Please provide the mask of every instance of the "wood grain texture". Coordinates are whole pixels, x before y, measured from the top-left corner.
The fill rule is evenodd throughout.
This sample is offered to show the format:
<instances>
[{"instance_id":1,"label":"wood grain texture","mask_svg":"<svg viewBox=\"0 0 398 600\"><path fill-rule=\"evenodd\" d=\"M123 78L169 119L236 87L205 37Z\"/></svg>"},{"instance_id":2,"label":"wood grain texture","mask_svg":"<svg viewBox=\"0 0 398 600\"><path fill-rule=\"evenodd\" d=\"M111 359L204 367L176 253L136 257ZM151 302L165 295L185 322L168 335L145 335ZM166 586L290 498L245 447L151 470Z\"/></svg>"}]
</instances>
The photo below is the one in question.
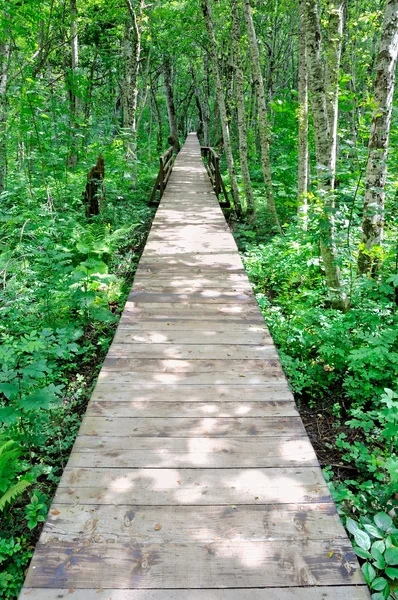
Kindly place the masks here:
<instances>
[{"instance_id":1,"label":"wood grain texture","mask_svg":"<svg viewBox=\"0 0 398 600\"><path fill-rule=\"evenodd\" d=\"M222 589L204 590L183 589L179 590L134 590L126 589L122 590L108 589L67 589L55 588L51 590L26 588L21 595L21 600L52 600L56 599L77 600L213 600L370 600L370 595L367 587L363 585L347 586L326 587L322 586L299 588L295 587L291 588L247 589L238 588L229 590Z\"/></svg>"},{"instance_id":2,"label":"wood grain texture","mask_svg":"<svg viewBox=\"0 0 398 600\"><path fill-rule=\"evenodd\" d=\"M110 350L105 361L38 544L20 598L26 600L366 600L371 598L295 405L276 350L243 267L237 248L207 177L196 136L190 135L177 159L138 266L135 281Z\"/></svg>"}]
</instances>

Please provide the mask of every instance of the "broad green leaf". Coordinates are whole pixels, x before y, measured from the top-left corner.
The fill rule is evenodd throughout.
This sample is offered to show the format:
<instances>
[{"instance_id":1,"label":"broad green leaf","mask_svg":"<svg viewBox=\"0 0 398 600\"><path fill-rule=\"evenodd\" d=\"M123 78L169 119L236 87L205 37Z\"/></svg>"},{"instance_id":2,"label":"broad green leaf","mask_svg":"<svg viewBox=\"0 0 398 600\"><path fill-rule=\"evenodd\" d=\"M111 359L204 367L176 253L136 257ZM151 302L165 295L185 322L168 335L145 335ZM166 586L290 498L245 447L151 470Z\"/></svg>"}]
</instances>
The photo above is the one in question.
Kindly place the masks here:
<instances>
[{"instance_id":1,"label":"broad green leaf","mask_svg":"<svg viewBox=\"0 0 398 600\"><path fill-rule=\"evenodd\" d=\"M384 555L385 560L388 565L398 565L398 547L392 547L394 546L387 548Z\"/></svg>"},{"instance_id":2,"label":"broad green leaf","mask_svg":"<svg viewBox=\"0 0 398 600\"><path fill-rule=\"evenodd\" d=\"M368 551L370 548L371 544L370 539L367 533L359 529L355 532L354 536L355 540L359 547L363 549Z\"/></svg>"},{"instance_id":3,"label":"broad green leaf","mask_svg":"<svg viewBox=\"0 0 398 600\"><path fill-rule=\"evenodd\" d=\"M385 572L389 578L393 580L398 579L398 568L390 567L386 567Z\"/></svg>"},{"instance_id":4,"label":"broad green leaf","mask_svg":"<svg viewBox=\"0 0 398 600\"><path fill-rule=\"evenodd\" d=\"M391 527L393 523L391 518L385 512L381 512L377 514L376 514L374 518L374 521L378 528L382 530L382 531L386 531Z\"/></svg>"},{"instance_id":5,"label":"broad green leaf","mask_svg":"<svg viewBox=\"0 0 398 600\"><path fill-rule=\"evenodd\" d=\"M383 534L379 529L374 526L370 524L365 524L364 527L369 534L373 537L380 539L384 538L383 537Z\"/></svg>"},{"instance_id":6,"label":"broad green leaf","mask_svg":"<svg viewBox=\"0 0 398 600\"><path fill-rule=\"evenodd\" d=\"M371 588L377 591L381 591L385 589L385 588L388 584L387 580L383 577L378 577L374 579L371 584Z\"/></svg>"},{"instance_id":7,"label":"broad green leaf","mask_svg":"<svg viewBox=\"0 0 398 600\"><path fill-rule=\"evenodd\" d=\"M376 571L372 565L367 562L362 565L361 569L365 579L365 580L369 586L376 577Z\"/></svg>"},{"instance_id":8,"label":"broad green leaf","mask_svg":"<svg viewBox=\"0 0 398 600\"><path fill-rule=\"evenodd\" d=\"M356 546L354 546L353 549L356 555L360 557L361 558L368 559L372 559L372 555L370 553L363 549Z\"/></svg>"},{"instance_id":9,"label":"broad green leaf","mask_svg":"<svg viewBox=\"0 0 398 600\"><path fill-rule=\"evenodd\" d=\"M371 552L374 562L373 564L379 569L384 569L385 565L385 561L383 555L380 551L375 548L372 547Z\"/></svg>"},{"instance_id":10,"label":"broad green leaf","mask_svg":"<svg viewBox=\"0 0 398 600\"><path fill-rule=\"evenodd\" d=\"M347 517L346 522L346 527L349 532L354 535L357 530L359 529L359 525L356 521L349 517Z\"/></svg>"}]
</instances>

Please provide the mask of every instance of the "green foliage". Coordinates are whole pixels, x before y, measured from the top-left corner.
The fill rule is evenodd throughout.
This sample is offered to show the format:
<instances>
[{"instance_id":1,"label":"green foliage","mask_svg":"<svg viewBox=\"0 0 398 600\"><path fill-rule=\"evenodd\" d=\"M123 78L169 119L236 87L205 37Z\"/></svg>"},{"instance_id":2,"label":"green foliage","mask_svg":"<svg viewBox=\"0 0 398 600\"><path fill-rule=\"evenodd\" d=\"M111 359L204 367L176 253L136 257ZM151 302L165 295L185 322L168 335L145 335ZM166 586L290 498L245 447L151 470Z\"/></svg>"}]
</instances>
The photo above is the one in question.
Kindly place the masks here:
<instances>
[{"instance_id":1,"label":"green foliage","mask_svg":"<svg viewBox=\"0 0 398 600\"><path fill-rule=\"evenodd\" d=\"M372 591L372 600L393 600L394 596L390 594L390 582L398 578L398 535L398 530L394 525L392 518L384 512L379 512L371 518L362 515L358 521L348 517L345 522L346 528L353 537L354 551L364 561L361 568L365 579Z\"/></svg>"},{"instance_id":2,"label":"green foliage","mask_svg":"<svg viewBox=\"0 0 398 600\"><path fill-rule=\"evenodd\" d=\"M38 524L44 522L47 514L48 509L47 502L47 496L36 489L30 497L30 503L26 505L25 510L25 517L27 521L28 526L30 530L35 528Z\"/></svg>"},{"instance_id":3,"label":"green foliage","mask_svg":"<svg viewBox=\"0 0 398 600\"><path fill-rule=\"evenodd\" d=\"M32 551L29 547L25 537L8 538L0 537L0 598L11 600L17 596L23 583L26 568L32 555Z\"/></svg>"}]
</instances>

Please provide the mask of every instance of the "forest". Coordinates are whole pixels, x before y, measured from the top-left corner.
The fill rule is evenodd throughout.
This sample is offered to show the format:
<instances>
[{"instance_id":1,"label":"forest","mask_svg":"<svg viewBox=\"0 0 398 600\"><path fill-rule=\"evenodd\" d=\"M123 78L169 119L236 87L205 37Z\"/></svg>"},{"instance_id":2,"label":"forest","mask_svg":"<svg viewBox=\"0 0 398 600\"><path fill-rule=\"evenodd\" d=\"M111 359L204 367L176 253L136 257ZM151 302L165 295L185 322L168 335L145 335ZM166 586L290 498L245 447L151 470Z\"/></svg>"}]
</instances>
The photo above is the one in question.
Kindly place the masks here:
<instances>
[{"instance_id":1,"label":"forest","mask_svg":"<svg viewBox=\"0 0 398 600\"><path fill-rule=\"evenodd\" d=\"M309 434L344 525L352 541L373 600L398 599L398 110L395 76L398 48L398 0L152 0L0 0L0 598L17 599L33 551L133 280L155 210L150 200L161 154L171 145L177 154L188 132L197 131L201 144L216 150L231 206L225 213Z\"/></svg>"}]
</instances>

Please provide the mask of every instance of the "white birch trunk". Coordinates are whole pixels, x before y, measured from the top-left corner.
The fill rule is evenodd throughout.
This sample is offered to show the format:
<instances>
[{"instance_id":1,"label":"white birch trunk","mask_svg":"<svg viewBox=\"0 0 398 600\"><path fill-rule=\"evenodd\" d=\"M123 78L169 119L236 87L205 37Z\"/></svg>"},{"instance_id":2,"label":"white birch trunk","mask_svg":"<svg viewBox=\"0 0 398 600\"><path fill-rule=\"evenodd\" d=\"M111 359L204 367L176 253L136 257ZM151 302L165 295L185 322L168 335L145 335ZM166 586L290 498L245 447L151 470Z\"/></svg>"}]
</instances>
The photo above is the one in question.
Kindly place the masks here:
<instances>
[{"instance_id":1,"label":"white birch trunk","mask_svg":"<svg viewBox=\"0 0 398 600\"><path fill-rule=\"evenodd\" d=\"M233 156L224 94L219 71L217 49L217 45L214 30L210 0L201 0L202 9L206 27L209 37L209 52L211 57L215 88L215 93L220 116L223 140L233 200L235 209L239 215L241 212L241 206Z\"/></svg>"},{"instance_id":2,"label":"white birch trunk","mask_svg":"<svg viewBox=\"0 0 398 600\"><path fill-rule=\"evenodd\" d=\"M308 86L307 55L305 37L304 0L300 0L299 7L299 28L298 51L298 214L302 216L303 220L303 227L306 228L307 224L308 202L309 159L308 131Z\"/></svg>"},{"instance_id":3,"label":"white birch trunk","mask_svg":"<svg viewBox=\"0 0 398 600\"><path fill-rule=\"evenodd\" d=\"M384 224L385 187L387 171L387 163L392 110L395 81L395 75L398 51L398 0L387 0L385 10L381 41L378 55L376 61L376 74L374 88L374 98L376 106L372 121L369 143L369 154L367 166L361 241L358 265L359 273L376 273L379 267L379 260L372 255L372 249L382 244Z\"/></svg>"},{"instance_id":4,"label":"white birch trunk","mask_svg":"<svg viewBox=\"0 0 398 600\"><path fill-rule=\"evenodd\" d=\"M329 292L333 307L343 310L348 310L347 299L342 287L339 268L337 262L337 252L334 244L333 233L333 219L331 212L334 206L334 192L336 161L336 142L338 110L338 97L336 92L333 104L328 101L326 76L323 67L321 34L317 0L305 0L305 17L307 56L309 71L309 88L311 95L311 103L314 126L316 153L316 163L319 195L323 198L324 206L324 212L320 227L320 248ZM334 73L338 81L338 73L340 66L339 59L341 52L341 46L335 54L335 64L329 52L330 63L327 72ZM329 36L329 42L341 44L341 37L337 43L332 40L334 28L332 27ZM342 12L339 12L339 18L342 18ZM330 5L335 8L333 0ZM332 123L328 122L331 115Z\"/></svg>"},{"instance_id":5,"label":"white birch trunk","mask_svg":"<svg viewBox=\"0 0 398 600\"><path fill-rule=\"evenodd\" d=\"M73 167L77 164L78 158L78 145L77 132L78 126L77 122L78 112L78 104L75 91L76 85L76 73L78 68L79 62L78 37L77 8L77 0L70 0L70 15L71 23L70 27L71 47L71 68L69 82L70 88L69 93L70 101L71 135L71 147L68 158L68 166Z\"/></svg>"},{"instance_id":6,"label":"white birch trunk","mask_svg":"<svg viewBox=\"0 0 398 600\"><path fill-rule=\"evenodd\" d=\"M141 52L141 21L144 5L144 0L140 0L137 13L132 4L131 0L125 0L130 16L130 21L126 24L124 45L125 61L125 76L123 92L123 121L126 168L125 176L131 178L133 187L136 185L137 175L137 117L138 95L138 81Z\"/></svg>"},{"instance_id":7,"label":"white birch trunk","mask_svg":"<svg viewBox=\"0 0 398 600\"><path fill-rule=\"evenodd\" d=\"M7 89L7 85L9 65L10 55L10 45L6 42L0 45L0 193L5 190L5 186L7 171Z\"/></svg>"},{"instance_id":8,"label":"white birch trunk","mask_svg":"<svg viewBox=\"0 0 398 600\"><path fill-rule=\"evenodd\" d=\"M273 223L280 233L282 231L277 213L272 185L269 138L268 131L268 121L263 79L261 68L259 52L256 34L253 21L251 4L249 0L243 0L244 12L251 54L253 80L256 91L259 120L259 131L261 151L261 160L267 200L268 209Z\"/></svg>"},{"instance_id":9,"label":"white birch trunk","mask_svg":"<svg viewBox=\"0 0 398 600\"><path fill-rule=\"evenodd\" d=\"M233 28L232 34L233 42L233 63L235 75L235 81L239 143L240 162L243 184L247 205L247 210L251 215L255 215L255 204L249 170L248 155L247 132L247 128L245 110L244 83L244 77L241 58L240 31L240 24L238 0L233 0L232 8Z\"/></svg>"}]
</instances>

